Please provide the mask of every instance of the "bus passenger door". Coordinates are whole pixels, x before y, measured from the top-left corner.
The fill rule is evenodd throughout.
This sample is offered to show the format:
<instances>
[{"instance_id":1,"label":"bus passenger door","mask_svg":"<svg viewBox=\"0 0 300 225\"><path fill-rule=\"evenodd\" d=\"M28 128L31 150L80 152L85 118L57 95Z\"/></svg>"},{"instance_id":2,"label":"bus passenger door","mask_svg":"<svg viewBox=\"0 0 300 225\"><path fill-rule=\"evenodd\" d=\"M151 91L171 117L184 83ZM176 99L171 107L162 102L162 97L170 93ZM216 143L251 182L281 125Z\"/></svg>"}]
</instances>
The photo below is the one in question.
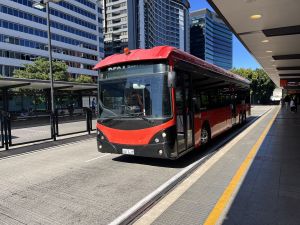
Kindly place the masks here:
<instances>
[{"instance_id":1,"label":"bus passenger door","mask_svg":"<svg viewBox=\"0 0 300 225\"><path fill-rule=\"evenodd\" d=\"M177 120L177 131L178 151L179 153L184 151L189 148L193 146L194 141L193 128L193 117L192 102L192 98L190 84L190 79L189 75L183 74L181 72L177 72L176 97Z\"/></svg>"}]
</instances>

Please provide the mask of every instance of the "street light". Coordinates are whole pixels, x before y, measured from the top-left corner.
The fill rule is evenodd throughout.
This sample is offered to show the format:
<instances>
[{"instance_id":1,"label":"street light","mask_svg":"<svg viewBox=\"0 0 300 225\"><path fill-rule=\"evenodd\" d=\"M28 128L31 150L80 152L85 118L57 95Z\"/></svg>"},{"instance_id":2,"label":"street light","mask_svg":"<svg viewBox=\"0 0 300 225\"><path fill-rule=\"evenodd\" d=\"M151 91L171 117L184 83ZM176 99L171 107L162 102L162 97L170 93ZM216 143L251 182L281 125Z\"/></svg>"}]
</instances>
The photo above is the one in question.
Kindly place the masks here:
<instances>
[{"instance_id":1,"label":"street light","mask_svg":"<svg viewBox=\"0 0 300 225\"><path fill-rule=\"evenodd\" d=\"M54 118L55 113L54 98L54 83L53 74L52 55L51 35L51 30L50 15L49 4L50 2L57 3L63 0L38 0L33 3L33 7L41 10L42 9L46 8L47 17L47 21L48 31L47 29L48 35L48 43L49 61L49 65L50 63L49 70L50 87L51 91L51 117L52 119L51 124L52 136L55 141L56 139L55 131Z\"/></svg>"}]
</instances>

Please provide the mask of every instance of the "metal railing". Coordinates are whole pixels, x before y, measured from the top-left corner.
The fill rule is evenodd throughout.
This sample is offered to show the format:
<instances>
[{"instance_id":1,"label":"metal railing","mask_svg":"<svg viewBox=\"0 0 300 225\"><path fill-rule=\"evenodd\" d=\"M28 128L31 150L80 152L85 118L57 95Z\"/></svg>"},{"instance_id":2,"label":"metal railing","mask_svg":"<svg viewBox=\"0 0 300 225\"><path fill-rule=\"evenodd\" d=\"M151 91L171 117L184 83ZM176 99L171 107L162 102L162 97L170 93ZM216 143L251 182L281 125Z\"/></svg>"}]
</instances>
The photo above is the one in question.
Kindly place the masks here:
<instances>
[{"instance_id":1,"label":"metal railing","mask_svg":"<svg viewBox=\"0 0 300 225\"><path fill-rule=\"evenodd\" d=\"M91 109L85 108L80 112L74 112L70 114L63 114L56 111L54 115L50 114L39 115L31 116L20 116L18 117L8 112L4 111L0 111L0 117L1 135L0 148L7 150L12 146L26 144L48 140L53 140L55 141L57 137L87 132L89 135L95 128L93 124L93 118L95 121L95 116Z\"/></svg>"}]
</instances>

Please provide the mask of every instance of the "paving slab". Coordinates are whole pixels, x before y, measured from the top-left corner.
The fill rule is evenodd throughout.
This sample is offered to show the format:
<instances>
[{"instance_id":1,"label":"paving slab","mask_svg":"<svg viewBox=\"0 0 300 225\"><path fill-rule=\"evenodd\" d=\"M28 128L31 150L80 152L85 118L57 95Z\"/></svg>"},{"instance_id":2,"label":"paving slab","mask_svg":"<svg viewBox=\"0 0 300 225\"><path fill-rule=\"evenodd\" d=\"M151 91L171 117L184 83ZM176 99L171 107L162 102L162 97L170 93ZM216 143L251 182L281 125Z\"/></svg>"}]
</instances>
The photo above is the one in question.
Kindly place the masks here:
<instances>
[{"instance_id":1,"label":"paving slab","mask_svg":"<svg viewBox=\"0 0 300 225\"><path fill-rule=\"evenodd\" d=\"M299 135L300 113L293 113L282 108L276 118L272 126L259 149L256 156L252 162L249 169L238 186L237 190L222 216L219 219L218 224L234 225L247 224L251 225L255 224L264 225L276 224L281 225L287 224L292 225L300 225L300 181L299 177L300 171L300 142ZM161 213L152 224L203 224L214 207L216 203L223 193L229 182L271 119L275 114L275 110L264 119L244 138L240 141L201 177L166 210ZM139 225L143 217L135 223Z\"/></svg>"}]
</instances>

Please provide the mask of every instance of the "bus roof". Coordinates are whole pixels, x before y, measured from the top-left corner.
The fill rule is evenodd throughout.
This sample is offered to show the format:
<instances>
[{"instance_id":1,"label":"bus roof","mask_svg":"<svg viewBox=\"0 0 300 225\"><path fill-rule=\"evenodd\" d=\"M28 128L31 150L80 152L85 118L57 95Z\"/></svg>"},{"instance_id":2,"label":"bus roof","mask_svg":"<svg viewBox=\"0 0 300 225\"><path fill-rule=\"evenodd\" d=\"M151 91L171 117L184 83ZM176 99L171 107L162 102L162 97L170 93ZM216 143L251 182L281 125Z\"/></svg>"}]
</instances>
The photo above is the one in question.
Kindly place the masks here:
<instances>
[{"instance_id":1,"label":"bus roof","mask_svg":"<svg viewBox=\"0 0 300 225\"><path fill-rule=\"evenodd\" d=\"M181 60L210 71L219 74L223 75L232 79L238 80L246 84L250 84L250 81L246 79L239 75L235 74L231 72L209 63L190 54L180 50L174 47L166 46L158 46L151 49L142 49L130 50L130 54L116 54L109 56L102 60L98 63L96 65L93 69L95 70L100 69L100 70L115 65L129 63L129 62L146 61L165 60L176 59Z\"/></svg>"}]
</instances>

